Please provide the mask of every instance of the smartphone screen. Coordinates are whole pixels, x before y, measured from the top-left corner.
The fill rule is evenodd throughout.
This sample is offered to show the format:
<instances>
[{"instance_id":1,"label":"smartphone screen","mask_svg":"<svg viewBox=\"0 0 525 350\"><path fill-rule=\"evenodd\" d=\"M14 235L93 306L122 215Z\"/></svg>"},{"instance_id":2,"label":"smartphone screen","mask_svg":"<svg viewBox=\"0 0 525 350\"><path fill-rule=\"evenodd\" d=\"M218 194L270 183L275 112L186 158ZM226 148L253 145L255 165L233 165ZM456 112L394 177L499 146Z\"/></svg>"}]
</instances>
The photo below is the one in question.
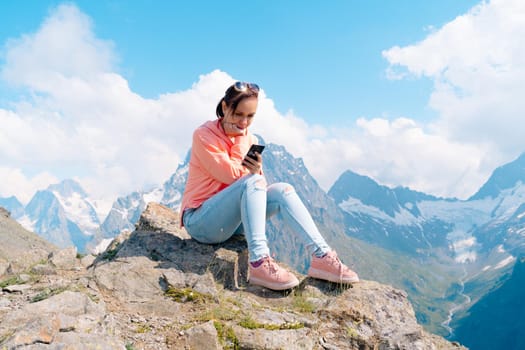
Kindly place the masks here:
<instances>
[{"instance_id":1,"label":"smartphone screen","mask_svg":"<svg viewBox=\"0 0 525 350\"><path fill-rule=\"evenodd\" d=\"M255 160L257 160L257 158L255 154L256 153L262 154L263 151L265 147L266 146L262 145L252 144L246 156L251 158Z\"/></svg>"}]
</instances>

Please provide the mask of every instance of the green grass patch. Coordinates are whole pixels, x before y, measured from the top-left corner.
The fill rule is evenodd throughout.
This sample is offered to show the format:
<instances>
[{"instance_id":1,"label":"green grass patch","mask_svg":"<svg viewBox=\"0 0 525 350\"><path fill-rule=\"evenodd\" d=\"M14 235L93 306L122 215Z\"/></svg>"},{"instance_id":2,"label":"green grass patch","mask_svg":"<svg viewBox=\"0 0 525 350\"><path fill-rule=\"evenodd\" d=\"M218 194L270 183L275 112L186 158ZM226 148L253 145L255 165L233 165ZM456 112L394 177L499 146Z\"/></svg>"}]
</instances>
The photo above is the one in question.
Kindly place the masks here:
<instances>
[{"instance_id":1,"label":"green grass patch","mask_svg":"<svg viewBox=\"0 0 525 350\"><path fill-rule=\"evenodd\" d=\"M142 324L138 324L136 329L136 333L145 334L143 333L148 333L153 329L148 324L140 323Z\"/></svg>"},{"instance_id":2,"label":"green grass patch","mask_svg":"<svg viewBox=\"0 0 525 350\"><path fill-rule=\"evenodd\" d=\"M12 276L0 282L0 288L4 288L11 285L14 285L23 283L18 276Z\"/></svg>"},{"instance_id":3,"label":"green grass patch","mask_svg":"<svg viewBox=\"0 0 525 350\"><path fill-rule=\"evenodd\" d=\"M315 310L315 306L312 302L308 300L308 298L301 294L297 294L293 297L292 301L292 305L294 310L304 313L313 313Z\"/></svg>"},{"instance_id":4,"label":"green grass patch","mask_svg":"<svg viewBox=\"0 0 525 350\"><path fill-rule=\"evenodd\" d=\"M192 302L197 303L204 303L208 301L212 300L212 297L206 294L200 293L195 291L190 288L180 288L170 287L166 290L165 295L169 297L173 300L180 303Z\"/></svg>"},{"instance_id":5,"label":"green grass patch","mask_svg":"<svg viewBox=\"0 0 525 350\"><path fill-rule=\"evenodd\" d=\"M228 350L239 350L239 342L232 328L218 321L214 321L214 326L217 331L218 337L223 349Z\"/></svg>"},{"instance_id":6,"label":"green grass patch","mask_svg":"<svg viewBox=\"0 0 525 350\"><path fill-rule=\"evenodd\" d=\"M196 320L199 321L205 321L216 320L229 321L239 318L240 311L235 309L228 305L221 304L216 307L207 310L200 315Z\"/></svg>"},{"instance_id":7,"label":"green grass patch","mask_svg":"<svg viewBox=\"0 0 525 350\"><path fill-rule=\"evenodd\" d=\"M304 324L300 322L287 323L277 324L272 324L260 323L254 320L249 316L244 317L239 323L240 326L247 329L255 329L278 330L284 330L299 329L304 328Z\"/></svg>"},{"instance_id":8,"label":"green grass patch","mask_svg":"<svg viewBox=\"0 0 525 350\"><path fill-rule=\"evenodd\" d=\"M30 299L30 302L33 303L41 301L46 299L54 295L60 294L61 293L68 289L65 287L61 287L59 288L46 288L39 293L35 296Z\"/></svg>"}]
</instances>

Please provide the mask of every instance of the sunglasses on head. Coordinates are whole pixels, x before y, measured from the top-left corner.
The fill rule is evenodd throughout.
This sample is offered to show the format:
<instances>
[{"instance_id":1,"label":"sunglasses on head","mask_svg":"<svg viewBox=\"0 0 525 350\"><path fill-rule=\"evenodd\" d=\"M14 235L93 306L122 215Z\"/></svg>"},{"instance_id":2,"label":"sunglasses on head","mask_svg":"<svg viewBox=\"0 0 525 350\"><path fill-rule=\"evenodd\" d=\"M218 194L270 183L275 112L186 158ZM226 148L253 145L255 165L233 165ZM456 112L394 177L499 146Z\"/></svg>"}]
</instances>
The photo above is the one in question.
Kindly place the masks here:
<instances>
[{"instance_id":1,"label":"sunglasses on head","mask_svg":"<svg viewBox=\"0 0 525 350\"><path fill-rule=\"evenodd\" d=\"M258 93L259 91L260 90L258 85L254 83L251 83L236 81L233 86L236 91L241 92L246 92L248 89L252 91L253 92Z\"/></svg>"}]
</instances>

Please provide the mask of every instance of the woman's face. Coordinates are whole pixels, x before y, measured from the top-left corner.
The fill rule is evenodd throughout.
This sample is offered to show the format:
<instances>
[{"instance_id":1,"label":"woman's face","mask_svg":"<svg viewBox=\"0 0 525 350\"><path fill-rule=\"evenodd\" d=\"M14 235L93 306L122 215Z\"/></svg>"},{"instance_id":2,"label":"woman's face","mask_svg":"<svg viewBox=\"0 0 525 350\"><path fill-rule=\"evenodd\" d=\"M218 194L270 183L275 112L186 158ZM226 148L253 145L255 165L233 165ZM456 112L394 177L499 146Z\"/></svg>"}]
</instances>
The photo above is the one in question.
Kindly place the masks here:
<instances>
[{"instance_id":1,"label":"woman's face","mask_svg":"<svg viewBox=\"0 0 525 350\"><path fill-rule=\"evenodd\" d=\"M258 103L258 99L255 97L248 97L241 100L237 106L235 111L228 107L224 103L223 108L225 112L222 122L229 124L235 127L240 130L244 134L246 134L246 130L251 124L255 115L257 109Z\"/></svg>"}]
</instances>

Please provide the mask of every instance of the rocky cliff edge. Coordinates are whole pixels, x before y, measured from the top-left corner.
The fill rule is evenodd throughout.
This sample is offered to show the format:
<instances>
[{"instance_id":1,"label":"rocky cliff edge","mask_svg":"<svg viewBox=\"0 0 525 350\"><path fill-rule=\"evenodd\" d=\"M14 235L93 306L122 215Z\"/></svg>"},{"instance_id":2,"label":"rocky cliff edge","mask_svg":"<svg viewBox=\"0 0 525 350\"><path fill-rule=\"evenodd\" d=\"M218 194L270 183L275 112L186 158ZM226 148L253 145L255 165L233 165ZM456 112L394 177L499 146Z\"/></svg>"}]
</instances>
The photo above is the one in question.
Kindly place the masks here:
<instances>
[{"instance_id":1,"label":"rocky cliff edge","mask_svg":"<svg viewBox=\"0 0 525 350\"><path fill-rule=\"evenodd\" d=\"M0 349L282 349L465 349L438 336L427 333L417 322L405 292L371 281L363 281L353 287L346 287L298 276L304 281L294 291L276 292L247 284L247 253L244 239L236 238L219 245L203 245L189 238L185 231L179 229L178 214L158 204L150 203L143 213L135 231L121 234L100 256L78 256L74 248L48 252L47 257L17 273L0 272Z\"/></svg>"}]
</instances>

